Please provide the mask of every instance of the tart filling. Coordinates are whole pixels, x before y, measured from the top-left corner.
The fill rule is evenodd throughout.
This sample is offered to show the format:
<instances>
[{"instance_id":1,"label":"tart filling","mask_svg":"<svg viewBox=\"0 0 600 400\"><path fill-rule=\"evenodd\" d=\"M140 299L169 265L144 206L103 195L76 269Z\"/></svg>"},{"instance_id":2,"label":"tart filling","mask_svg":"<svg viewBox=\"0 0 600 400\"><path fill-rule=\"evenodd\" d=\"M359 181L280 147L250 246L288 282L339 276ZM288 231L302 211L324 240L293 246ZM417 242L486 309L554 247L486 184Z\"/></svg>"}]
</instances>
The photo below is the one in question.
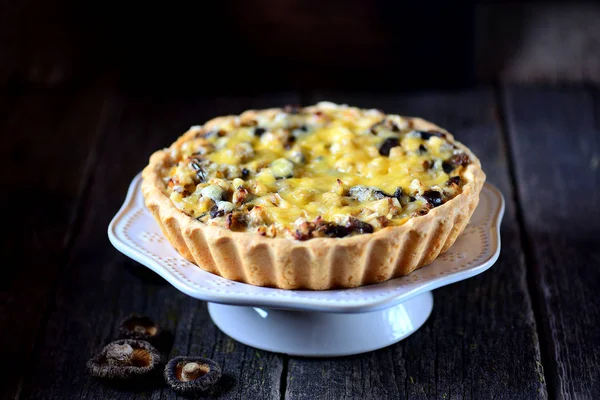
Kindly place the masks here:
<instances>
[{"instance_id":1,"label":"tart filling","mask_svg":"<svg viewBox=\"0 0 600 400\"><path fill-rule=\"evenodd\" d=\"M165 184L166 193L175 207L204 224L223 227L236 231L255 232L268 237L280 237L304 240L320 237L341 237L372 233L386 227L404 225L410 218L418 218L460 194L466 181L463 173L472 161L462 145L456 143L450 134L442 130L420 130L415 128L411 118L385 114L377 110L367 110L324 102L305 108L293 107L260 111L248 111L237 117L218 118L203 126L194 127L169 149L168 161L161 168L160 175Z\"/></svg>"}]
</instances>

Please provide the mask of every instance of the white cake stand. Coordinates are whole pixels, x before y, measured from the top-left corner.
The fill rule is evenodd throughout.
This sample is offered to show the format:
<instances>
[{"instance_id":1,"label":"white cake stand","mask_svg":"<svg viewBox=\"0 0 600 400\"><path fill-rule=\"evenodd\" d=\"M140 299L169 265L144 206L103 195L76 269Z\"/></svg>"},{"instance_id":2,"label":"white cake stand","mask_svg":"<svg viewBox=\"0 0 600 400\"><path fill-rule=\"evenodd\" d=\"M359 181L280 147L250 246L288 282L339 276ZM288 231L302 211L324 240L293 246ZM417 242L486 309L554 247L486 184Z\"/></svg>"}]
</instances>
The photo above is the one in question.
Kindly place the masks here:
<instances>
[{"instance_id":1,"label":"white cake stand","mask_svg":"<svg viewBox=\"0 0 600 400\"><path fill-rule=\"evenodd\" d=\"M121 252L156 272L179 290L195 298L207 301L211 317L217 326L229 336L243 343L260 349L300 356L322 357L351 355L382 348L406 338L424 324L433 309L432 290L482 273L493 265L500 253L499 227L504 211L504 200L502 195L493 185L485 184L481 193L480 202L468 226L452 247L431 264L404 277L373 285L351 289L320 291L286 290L258 287L229 280L205 271L181 257L170 244L145 206L140 188L141 178L139 174L133 179L124 203L109 225L108 234L111 243Z\"/></svg>"}]
</instances>

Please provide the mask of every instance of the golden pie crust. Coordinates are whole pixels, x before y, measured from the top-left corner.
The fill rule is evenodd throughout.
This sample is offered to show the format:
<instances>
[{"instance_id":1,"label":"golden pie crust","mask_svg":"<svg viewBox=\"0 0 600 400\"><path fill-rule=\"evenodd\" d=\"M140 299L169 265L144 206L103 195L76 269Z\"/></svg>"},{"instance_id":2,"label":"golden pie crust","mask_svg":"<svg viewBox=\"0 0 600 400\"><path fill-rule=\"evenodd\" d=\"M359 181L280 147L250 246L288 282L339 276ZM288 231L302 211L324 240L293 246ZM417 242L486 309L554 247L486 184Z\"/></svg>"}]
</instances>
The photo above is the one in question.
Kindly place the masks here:
<instances>
[{"instance_id":1,"label":"golden pie crust","mask_svg":"<svg viewBox=\"0 0 600 400\"><path fill-rule=\"evenodd\" d=\"M419 118L410 118L413 129L424 131L434 130L446 133L448 139L469 156L471 161L461 174L462 192L443 204L430 210L426 215L412 217L403 225L386 227L373 233L339 238L320 237L302 241L285 238L268 238L255 233L233 231L224 227L208 225L189 216L176 207L166 193L166 186L160 172L170 161L169 149L157 151L151 156L149 165L144 169L142 188L146 205L170 242L183 257L207 271L228 279L253 285L286 289L304 289L321 290L337 288L349 288L383 282L389 279L406 275L432 262L442 253L449 249L466 226L479 201L479 195L485 179L479 160L467 147L455 141L450 133L434 124ZM171 147L177 146L193 137L197 132L190 130L179 138ZM206 123L205 127L215 126L230 117L218 117ZM272 109L259 111L254 113L269 113Z\"/></svg>"}]
</instances>

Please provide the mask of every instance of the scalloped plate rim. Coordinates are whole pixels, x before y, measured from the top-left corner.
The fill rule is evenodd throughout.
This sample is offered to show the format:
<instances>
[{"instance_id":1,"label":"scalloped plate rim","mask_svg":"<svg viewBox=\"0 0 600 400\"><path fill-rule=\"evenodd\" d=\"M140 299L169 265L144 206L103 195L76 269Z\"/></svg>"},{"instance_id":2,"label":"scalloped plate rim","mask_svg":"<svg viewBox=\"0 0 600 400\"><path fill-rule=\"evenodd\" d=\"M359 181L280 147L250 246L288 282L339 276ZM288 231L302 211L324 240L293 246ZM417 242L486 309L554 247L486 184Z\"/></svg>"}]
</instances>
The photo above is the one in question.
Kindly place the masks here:
<instances>
[{"instance_id":1,"label":"scalloped plate rim","mask_svg":"<svg viewBox=\"0 0 600 400\"><path fill-rule=\"evenodd\" d=\"M266 292L262 295L240 291L234 293L217 290L210 290L194 287L175 274L171 269L129 244L122 238L117 229L125 218L131 214L137 203L138 196L142 196L139 186L141 182L141 173L138 173L131 182L124 202L108 226L108 236L111 243L120 252L150 269L159 275L181 292L198 299L222 304L309 311L353 313L375 311L396 305L418 295L474 276L486 271L497 261L501 250L500 227L505 208L505 203L502 193L493 185L486 182L482 191L486 191L496 197L498 204L487 227L486 232L493 250L488 258L471 267L426 279L422 282L405 282L406 278L411 276L396 278L377 284L362 287L376 292L378 287L387 292L376 296L370 295L363 298L338 300L333 298L345 291L351 291L359 288L318 291L300 291L252 286L248 284L231 281L240 289L246 287ZM300 298L289 296L277 296L282 290L289 292L304 292L319 293L324 297L320 299ZM200 269L204 273L213 277L218 276ZM143 212L150 213L142 204ZM177 257L189 263L177 253ZM400 285L404 285L404 290L400 289Z\"/></svg>"}]
</instances>

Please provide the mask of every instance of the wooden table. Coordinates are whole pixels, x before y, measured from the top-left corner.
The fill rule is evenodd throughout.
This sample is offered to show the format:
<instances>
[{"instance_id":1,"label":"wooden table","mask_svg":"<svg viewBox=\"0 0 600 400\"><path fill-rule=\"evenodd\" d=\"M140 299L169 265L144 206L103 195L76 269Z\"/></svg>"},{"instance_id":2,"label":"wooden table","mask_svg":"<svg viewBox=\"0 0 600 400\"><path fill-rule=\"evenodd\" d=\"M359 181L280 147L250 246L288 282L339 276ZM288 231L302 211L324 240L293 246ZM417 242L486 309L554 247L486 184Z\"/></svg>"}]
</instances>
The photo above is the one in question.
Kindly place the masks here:
<instances>
[{"instance_id":1,"label":"wooden table","mask_svg":"<svg viewBox=\"0 0 600 400\"><path fill-rule=\"evenodd\" d=\"M247 399L433 398L504 399L562 398L600 399L600 92L595 88L480 87L459 92L395 94L347 93L285 93L255 96L163 96L129 92L106 83L54 90L5 89L0 96L0 113L3 193L3 271L0 302L0 338L3 367L0 394L7 398L32 399L171 399L177 396L163 384L142 392L117 391L104 386L85 374L85 360L117 336L116 323L130 311L149 315L172 333L174 341L169 355L204 355L219 362L225 373L222 398ZM489 180L501 189L508 203L502 227L503 252L494 268L479 276L435 291L434 313L419 331L397 345L362 355L336 359L305 359L260 351L237 343L219 331L210 320L205 303L183 295L152 272L116 251L109 243L105 228L123 201L130 179L145 166L149 153L170 143L188 127L220 114L237 113L244 109L297 103L306 104L322 99L382 109L388 112L423 116L450 130L480 157Z\"/></svg>"}]
</instances>

